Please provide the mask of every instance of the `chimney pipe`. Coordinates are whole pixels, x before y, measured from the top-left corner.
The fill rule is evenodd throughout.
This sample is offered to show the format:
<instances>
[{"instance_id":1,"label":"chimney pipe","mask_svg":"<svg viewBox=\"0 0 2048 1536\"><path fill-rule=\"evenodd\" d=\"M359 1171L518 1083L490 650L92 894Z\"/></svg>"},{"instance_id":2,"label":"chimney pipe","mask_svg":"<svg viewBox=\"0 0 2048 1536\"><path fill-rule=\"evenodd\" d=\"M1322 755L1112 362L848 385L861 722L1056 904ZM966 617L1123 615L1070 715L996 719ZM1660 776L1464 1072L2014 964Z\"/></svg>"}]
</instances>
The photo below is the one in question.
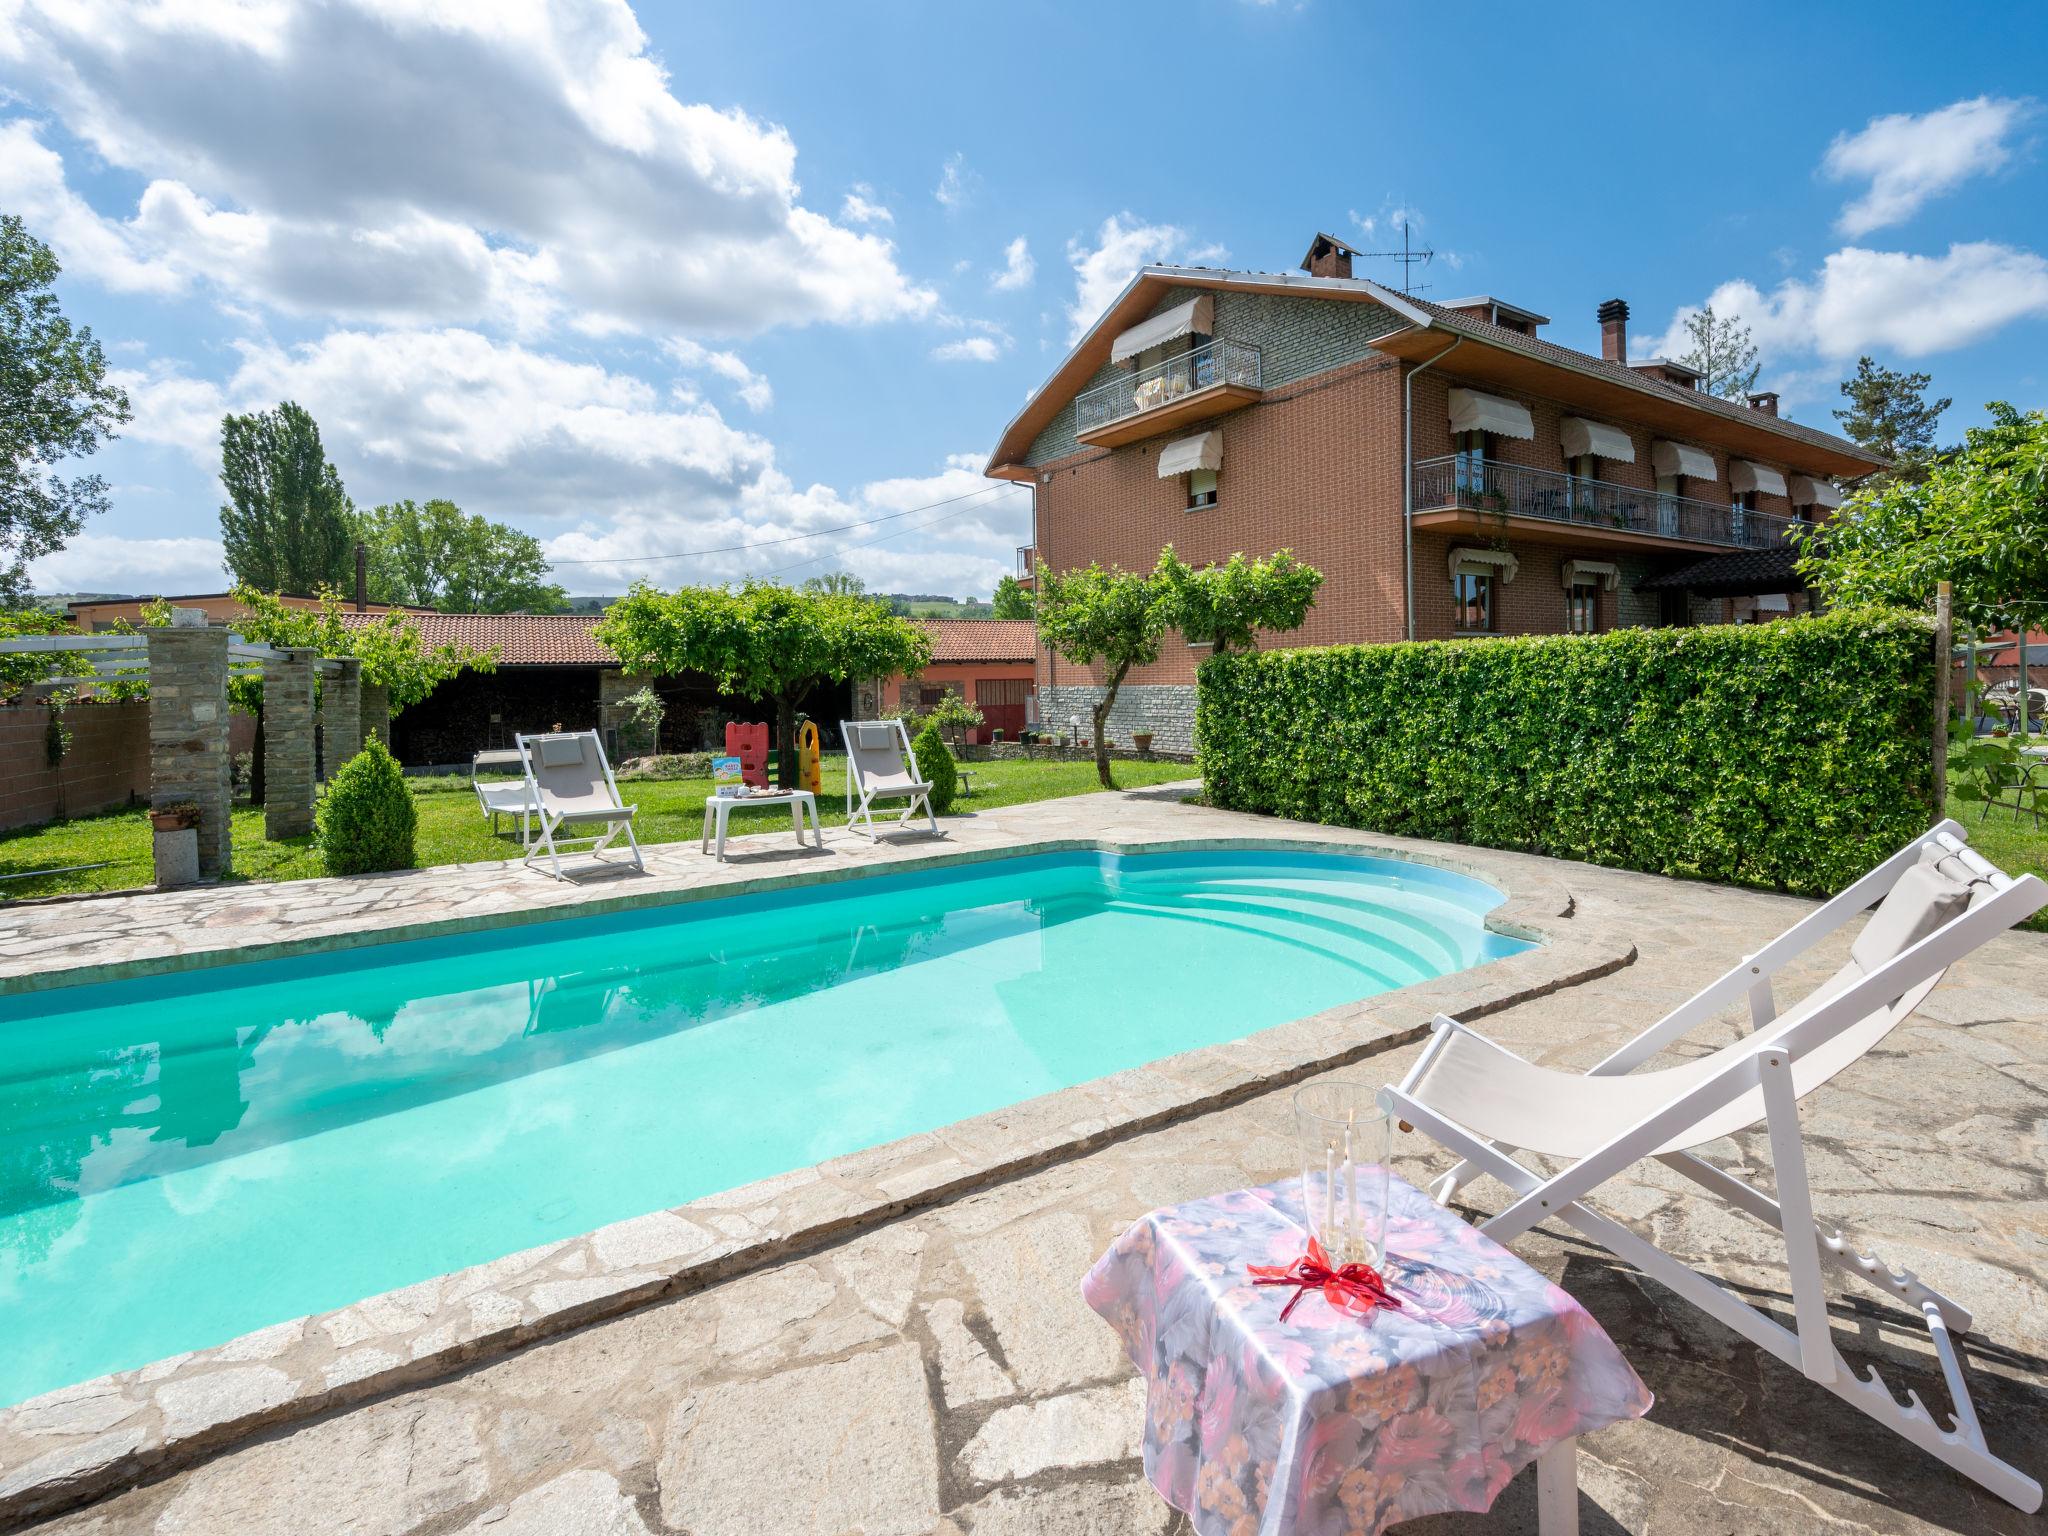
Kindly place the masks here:
<instances>
[{"instance_id":1,"label":"chimney pipe","mask_svg":"<svg viewBox=\"0 0 2048 1536\"><path fill-rule=\"evenodd\" d=\"M1301 265L1314 277L1348 279L1353 277L1353 251L1324 234L1319 233L1312 245L1308 256Z\"/></svg>"},{"instance_id":2,"label":"chimney pipe","mask_svg":"<svg viewBox=\"0 0 2048 1536\"><path fill-rule=\"evenodd\" d=\"M1752 409L1774 417L1779 416L1779 393L1770 391L1747 394L1747 402Z\"/></svg>"},{"instance_id":3,"label":"chimney pipe","mask_svg":"<svg viewBox=\"0 0 2048 1536\"><path fill-rule=\"evenodd\" d=\"M367 611L367 549L363 542L359 541L354 545L355 575L354 606L358 613Z\"/></svg>"},{"instance_id":4,"label":"chimney pipe","mask_svg":"<svg viewBox=\"0 0 2048 1536\"><path fill-rule=\"evenodd\" d=\"M1604 360L1627 365L1626 325L1629 315L1629 305L1619 298L1603 302L1598 308L1597 315L1601 325L1602 355Z\"/></svg>"}]
</instances>

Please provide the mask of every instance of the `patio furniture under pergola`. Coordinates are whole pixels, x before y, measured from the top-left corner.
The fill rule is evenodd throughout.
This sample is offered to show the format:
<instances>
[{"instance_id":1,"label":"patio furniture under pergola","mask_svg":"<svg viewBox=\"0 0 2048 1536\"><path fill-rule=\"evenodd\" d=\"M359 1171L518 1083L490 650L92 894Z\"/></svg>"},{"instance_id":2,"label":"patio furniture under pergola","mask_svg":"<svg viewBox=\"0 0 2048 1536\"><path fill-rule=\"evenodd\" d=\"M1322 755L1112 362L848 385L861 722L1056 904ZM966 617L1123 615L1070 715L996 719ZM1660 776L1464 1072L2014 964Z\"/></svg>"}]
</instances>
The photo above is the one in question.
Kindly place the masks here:
<instances>
[{"instance_id":1,"label":"patio furniture under pergola","mask_svg":"<svg viewBox=\"0 0 2048 1536\"><path fill-rule=\"evenodd\" d=\"M36 680L38 687L99 687L125 683L149 684L151 809L196 805L200 877L217 879L231 871L230 817L232 768L228 683L236 676L260 676L264 685L265 836L274 839L310 834L320 768L315 728L324 732L326 776L359 752L365 734L389 730L383 690L363 688L358 658L324 658L312 649L273 647L206 624L198 609L180 609L170 625L128 634L22 636L0 642L0 654L37 654L63 658L61 674ZM324 692L316 686L316 676L325 676ZM383 712L370 719L372 704Z\"/></svg>"}]
</instances>

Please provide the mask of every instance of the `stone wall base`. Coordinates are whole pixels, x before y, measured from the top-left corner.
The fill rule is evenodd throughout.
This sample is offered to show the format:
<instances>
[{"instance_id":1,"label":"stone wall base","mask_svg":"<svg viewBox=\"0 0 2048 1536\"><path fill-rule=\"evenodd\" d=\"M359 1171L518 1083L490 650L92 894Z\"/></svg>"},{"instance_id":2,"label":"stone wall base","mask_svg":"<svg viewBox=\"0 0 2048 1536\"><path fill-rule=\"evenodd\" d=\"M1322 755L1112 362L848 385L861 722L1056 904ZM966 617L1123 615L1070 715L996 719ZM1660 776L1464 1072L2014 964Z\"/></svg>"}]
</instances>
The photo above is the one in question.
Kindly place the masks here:
<instances>
[{"instance_id":1,"label":"stone wall base","mask_svg":"<svg viewBox=\"0 0 2048 1536\"><path fill-rule=\"evenodd\" d=\"M1154 751L1167 755L1192 754L1197 689L1192 685L1126 685L1119 691L1107 723L1107 738L1121 746L1129 746L1136 731L1151 731ZM1066 731L1073 716L1081 717L1083 738L1087 738L1093 709L1106 690L1096 685L1064 685L1041 688L1039 695L1041 729Z\"/></svg>"}]
</instances>

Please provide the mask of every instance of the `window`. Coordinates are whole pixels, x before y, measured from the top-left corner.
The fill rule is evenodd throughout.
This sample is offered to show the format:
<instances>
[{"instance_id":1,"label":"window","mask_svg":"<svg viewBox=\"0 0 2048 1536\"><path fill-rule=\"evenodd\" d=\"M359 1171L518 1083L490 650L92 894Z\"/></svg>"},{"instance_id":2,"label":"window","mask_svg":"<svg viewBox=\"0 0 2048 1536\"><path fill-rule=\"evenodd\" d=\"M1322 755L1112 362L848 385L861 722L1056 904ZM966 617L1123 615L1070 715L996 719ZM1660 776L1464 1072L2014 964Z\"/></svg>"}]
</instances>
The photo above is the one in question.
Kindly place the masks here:
<instances>
[{"instance_id":1,"label":"window","mask_svg":"<svg viewBox=\"0 0 2048 1536\"><path fill-rule=\"evenodd\" d=\"M1188 510L1192 511L1215 506L1218 498L1218 471L1200 468L1188 472Z\"/></svg>"},{"instance_id":2,"label":"window","mask_svg":"<svg viewBox=\"0 0 2048 1536\"><path fill-rule=\"evenodd\" d=\"M1481 429L1454 433L1456 485L1460 491L1477 493L1486 489L1486 464L1488 457L1488 434Z\"/></svg>"},{"instance_id":3,"label":"window","mask_svg":"<svg viewBox=\"0 0 2048 1536\"><path fill-rule=\"evenodd\" d=\"M1453 579L1454 630L1458 632L1474 632L1489 631L1493 628L1494 610L1494 575L1491 571L1462 570Z\"/></svg>"},{"instance_id":4,"label":"window","mask_svg":"<svg viewBox=\"0 0 2048 1536\"><path fill-rule=\"evenodd\" d=\"M1567 632L1574 634L1594 634L1599 632L1599 589L1595 583L1575 583L1566 590L1567 606Z\"/></svg>"},{"instance_id":5,"label":"window","mask_svg":"<svg viewBox=\"0 0 2048 1536\"><path fill-rule=\"evenodd\" d=\"M940 707L950 690L944 686L923 685L918 689L918 708L922 711L930 711Z\"/></svg>"}]
</instances>

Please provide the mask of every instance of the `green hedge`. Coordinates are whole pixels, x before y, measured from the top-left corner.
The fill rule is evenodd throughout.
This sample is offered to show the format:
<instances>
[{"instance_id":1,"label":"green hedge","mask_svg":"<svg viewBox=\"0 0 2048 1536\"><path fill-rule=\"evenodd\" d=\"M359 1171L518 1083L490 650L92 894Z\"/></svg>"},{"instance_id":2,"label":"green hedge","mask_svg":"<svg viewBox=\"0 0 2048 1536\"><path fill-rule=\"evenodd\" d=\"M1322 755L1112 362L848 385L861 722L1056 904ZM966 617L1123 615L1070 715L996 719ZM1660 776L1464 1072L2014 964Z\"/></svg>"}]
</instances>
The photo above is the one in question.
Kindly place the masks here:
<instances>
[{"instance_id":1,"label":"green hedge","mask_svg":"<svg viewBox=\"0 0 2048 1536\"><path fill-rule=\"evenodd\" d=\"M1863 609L1766 625L1626 630L1594 637L1544 637L1237 653L1213 657L1200 668L1195 745L1210 802L1223 807L1446 841L1528 851L1655 873L1766 885L1811 895L1835 891L1926 828L1932 817L1933 648L1930 623L1910 614Z\"/></svg>"}]
</instances>

